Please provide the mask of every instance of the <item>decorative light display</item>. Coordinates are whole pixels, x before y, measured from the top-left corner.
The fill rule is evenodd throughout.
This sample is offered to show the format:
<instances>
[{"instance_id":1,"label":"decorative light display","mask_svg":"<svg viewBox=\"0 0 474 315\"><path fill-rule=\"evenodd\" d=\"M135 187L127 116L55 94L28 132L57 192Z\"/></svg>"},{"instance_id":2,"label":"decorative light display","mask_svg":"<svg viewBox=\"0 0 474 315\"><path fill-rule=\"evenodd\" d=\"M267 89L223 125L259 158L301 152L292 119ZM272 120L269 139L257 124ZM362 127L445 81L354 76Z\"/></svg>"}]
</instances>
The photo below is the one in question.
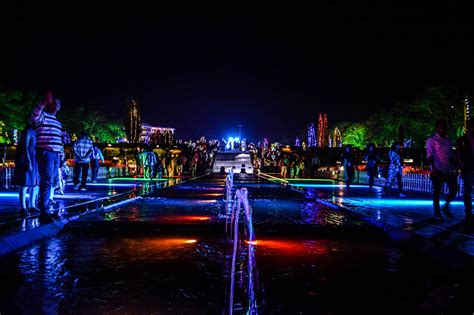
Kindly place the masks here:
<instances>
[{"instance_id":1,"label":"decorative light display","mask_svg":"<svg viewBox=\"0 0 474 315\"><path fill-rule=\"evenodd\" d=\"M467 95L466 98L464 100L464 129L466 132L467 128L467 121L471 119L470 112L470 103Z\"/></svg>"},{"instance_id":2,"label":"decorative light display","mask_svg":"<svg viewBox=\"0 0 474 315\"><path fill-rule=\"evenodd\" d=\"M138 143L140 139L141 132L141 128L140 113L138 105L135 100L131 100L127 105L127 111L125 125L126 132L127 138L130 143Z\"/></svg>"},{"instance_id":3,"label":"decorative light display","mask_svg":"<svg viewBox=\"0 0 474 315\"><path fill-rule=\"evenodd\" d=\"M16 144L18 143L18 131L17 129L13 129L12 131L12 135L13 143Z\"/></svg>"},{"instance_id":4,"label":"decorative light display","mask_svg":"<svg viewBox=\"0 0 474 315\"><path fill-rule=\"evenodd\" d=\"M314 123L311 123L308 128L308 146L311 147L315 147L317 143L316 142L316 135L315 130Z\"/></svg>"},{"instance_id":5,"label":"decorative light display","mask_svg":"<svg viewBox=\"0 0 474 315\"><path fill-rule=\"evenodd\" d=\"M328 134L328 124L327 117L326 113L321 113L320 111L318 121L317 146L320 147L325 147L329 144L327 144Z\"/></svg>"},{"instance_id":6,"label":"decorative light display","mask_svg":"<svg viewBox=\"0 0 474 315\"><path fill-rule=\"evenodd\" d=\"M299 138L296 138L295 142L295 146L298 147L300 147L300 142Z\"/></svg>"},{"instance_id":7,"label":"decorative light display","mask_svg":"<svg viewBox=\"0 0 474 315\"><path fill-rule=\"evenodd\" d=\"M5 129L5 123L2 121L0 121L0 143L5 144L9 143L9 139L8 134Z\"/></svg>"},{"instance_id":8,"label":"decorative light display","mask_svg":"<svg viewBox=\"0 0 474 315\"><path fill-rule=\"evenodd\" d=\"M341 147L342 145L342 138L340 130L336 127L335 127L333 132L332 141L332 147Z\"/></svg>"}]
</instances>

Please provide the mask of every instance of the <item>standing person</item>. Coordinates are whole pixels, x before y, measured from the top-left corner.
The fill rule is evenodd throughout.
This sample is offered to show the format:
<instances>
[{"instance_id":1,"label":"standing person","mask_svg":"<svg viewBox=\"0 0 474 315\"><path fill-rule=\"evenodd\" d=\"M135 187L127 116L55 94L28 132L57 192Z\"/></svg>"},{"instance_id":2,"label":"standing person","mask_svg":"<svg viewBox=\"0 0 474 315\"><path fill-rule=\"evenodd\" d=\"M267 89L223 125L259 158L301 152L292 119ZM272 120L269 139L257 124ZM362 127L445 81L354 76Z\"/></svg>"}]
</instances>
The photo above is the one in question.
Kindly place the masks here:
<instances>
[{"instance_id":1,"label":"standing person","mask_svg":"<svg viewBox=\"0 0 474 315\"><path fill-rule=\"evenodd\" d=\"M142 173L143 163L142 159L141 150L139 146L135 155L136 165L136 175L139 177Z\"/></svg>"},{"instance_id":2,"label":"standing person","mask_svg":"<svg viewBox=\"0 0 474 315\"><path fill-rule=\"evenodd\" d=\"M367 174L369 178L369 184L370 190L372 193L373 189L374 179L378 172L378 155L376 151L376 147L374 143L369 143L367 147L368 151L365 157Z\"/></svg>"},{"instance_id":3,"label":"standing person","mask_svg":"<svg viewBox=\"0 0 474 315\"><path fill-rule=\"evenodd\" d=\"M150 148L151 147L147 147L143 152L144 158L144 178L151 179L153 174L153 172L156 162L156 157L154 153Z\"/></svg>"},{"instance_id":4,"label":"standing person","mask_svg":"<svg viewBox=\"0 0 474 315\"><path fill-rule=\"evenodd\" d=\"M187 160L184 154L179 158L178 162L179 161L180 163L178 165L179 169L178 174L178 176L182 176L183 171L184 173L184 168L186 164Z\"/></svg>"},{"instance_id":5,"label":"standing person","mask_svg":"<svg viewBox=\"0 0 474 315\"><path fill-rule=\"evenodd\" d=\"M464 181L463 197L465 210L465 214L466 222L472 223L472 195L471 197L473 183L474 179L474 119L472 119L467 122L467 131L463 136L458 139L457 144L457 156L459 164L461 168L461 175Z\"/></svg>"},{"instance_id":6,"label":"standing person","mask_svg":"<svg viewBox=\"0 0 474 315\"><path fill-rule=\"evenodd\" d=\"M63 195L67 187L67 180L71 173L70 169L65 158L63 156L60 160L59 180L59 185L58 194Z\"/></svg>"},{"instance_id":7,"label":"standing person","mask_svg":"<svg viewBox=\"0 0 474 315\"><path fill-rule=\"evenodd\" d=\"M450 218L452 217L449 207L450 202L455 198L458 189L456 176L454 172L453 161L454 155L452 149L452 144L447 134L448 127L446 121L442 120L438 120L435 124L434 129L434 134L426 140L426 148L427 158L429 162L431 171L430 175L433 185L433 204L435 217L442 218L440 210L440 198L443 182L447 183L449 188L449 193L446 200L446 203L442 210L445 215Z\"/></svg>"},{"instance_id":8,"label":"standing person","mask_svg":"<svg viewBox=\"0 0 474 315\"><path fill-rule=\"evenodd\" d=\"M182 172L182 161L181 157L177 157L176 162L176 172L178 177L180 177Z\"/></svg>"},{"instance_id":9,"label":"standing person","mask_svg":"<svg viewBox=\"0 0 474 315\"><path fill-rule=\"evenodd\" d=\"M395 142L391 147L389 154L389 158L390 162L389 164L388 171L387 180L385 184L384 190L385 194L391 186L394 179L396 178L399 191L399 198L403 198L407 196L403 193L402 178L402 174L403 166L401 162L401 158L399 154L400 146L399 142Z\"/></svg>"},{"instance_id":10,"label":"standing person","mask_svg":"<svg viewBox=\"0 0 474 315\"><path fill-rule=\"evenodd\" d=\"M12 184L20 186L19 195L20 202L19 217L25 217L27 216L32 212L38 209L36 205L37 188L39 184L38 172L38 168L36 160L36 133L31 124L28 124L22 133L17 147L15 159L15 169ZM29 196L29 206L27 209L26 200L26 194L28 190Z\"/></svg>"},{"instance_id":11,"label":"standing person","mask_svg":"<svg viewBox=\"0 0 474 315\"><path fill-rule=\"evenodd\" d=\"M354 179L355 167L355 160L352 154L352 146L350 145L346 145L344 149L344 151L342 155L342 162L344 169L344 179L346 184L346 188L350 191L350 186Z\"/></svg>"},{"instance_id":12,"label":"standing person","mask_svg":"<svg viewBox=\"0 0 474 315\"><path fill-rule=\"evenodd\" d=\"M157 180L160 179L162 179L162 174L163 170L161 158L158 156L156 165L155 166L155 175Z\"/></svg>"},{"instance_id":13,"label":"standing person","mask_svg":"<svg viewBox=\"0 0 474 315\"><path fill-rule=\"evenodd\" d=\"M313 158L311 160L310 176L313 177L313 176L317 177L318 172L320 165L320 160L317 154L315 154Z\"/></svg>"},{"instance_id":14,"label":"standing person","mask_svg":"<svg viewBox=\"0 0 474 315\"><path fill-rule=\"evenodd\" d=\"M44 100L36 105L31 116L31 122L37 127L36 132L36 157L38 165L38 173L40 177L39 190L39 196L40 222L44 223L48 223L52 221L52 217L48 213L50 201L51 190L58 174L60 153L63 146L62 137L62 124L57 120L56 115L61 106L59 99L54 99L52 93L48 91Z\"/></svg>"},{"instance_id":15,"label":"standing person","mask_svg":"<svg viewBox=\"0 0 474 315\"><path fill-rule=\"evenodd\" d=\"M282 178L286 178L287 176L287 170L289 165L289 161L286 155L284 155L282 159L280 161L281 172L281 176Z\"/></svg>"},{"instance_id":16,"label":"standing person","mask_svg":"<svg viewBox=\"0 0 474 315\"><path fill-rule=\"evenodd\" d=\"M90 163L91 165L91 182L95 183L96 182L97 182L98 173L100 166L100 162L104 163L104 157L100 149L97 145L94 145L92 151Z\"/></svg>"},{"instance_id":17,"label":"standing person","mask_svg":"<svg viewBox=\"0 0 474 315\"><path fill-rule=\"evenodd\" d=\"M88 175L89 165L90 160L93 149L93 145L91 140L87 132L83 131L80 138L74 143L73 147L73 151L75 160L74 171L74 190L86 191L86 184ZM81 183L79 186L79 176L82 171Z\"/></svg>"}]
</instances>

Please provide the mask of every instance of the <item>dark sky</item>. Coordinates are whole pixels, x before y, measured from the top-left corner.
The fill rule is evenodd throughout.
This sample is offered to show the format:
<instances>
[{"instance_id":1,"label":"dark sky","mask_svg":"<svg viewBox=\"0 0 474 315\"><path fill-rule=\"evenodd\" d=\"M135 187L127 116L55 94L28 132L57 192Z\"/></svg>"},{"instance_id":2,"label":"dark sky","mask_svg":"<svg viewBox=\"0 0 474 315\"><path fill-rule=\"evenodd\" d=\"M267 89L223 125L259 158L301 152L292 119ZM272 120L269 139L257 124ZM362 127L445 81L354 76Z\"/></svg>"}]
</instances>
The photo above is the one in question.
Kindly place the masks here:
<instances>
[{"instance_id":1,"label":"dark sky","mask_svg":"<svg viewBox=\"0 0 474 315\"><path fill-rule=\"evenodd\" d=\"M388 108L398 101L412 98L430 86L445 85L472 92L473 80L472 18L466 9L455 1L446 2L443 7L397 7L393 4L375 5L376 1L349 5L336 1L309 7L237 7L189 8L183 3L181 8L118 6L98 7L95 3L63 2L63 6L28 5L23 2L10 4L0 10L0 31L3 54L0 75L0 89L54 90L62 100L63 106L70 107L81 105L122 116L126 98L134 97L142 108L142 121L157 125L176 127L178 137L228 136L236 132L238 124L242 124L242 134L255 139L265 136L282 139L291 139L304 132L307 124L317 120L318 111L328 112L329 122L363 119L380 108Z\"/></svg>"}]
</instances>

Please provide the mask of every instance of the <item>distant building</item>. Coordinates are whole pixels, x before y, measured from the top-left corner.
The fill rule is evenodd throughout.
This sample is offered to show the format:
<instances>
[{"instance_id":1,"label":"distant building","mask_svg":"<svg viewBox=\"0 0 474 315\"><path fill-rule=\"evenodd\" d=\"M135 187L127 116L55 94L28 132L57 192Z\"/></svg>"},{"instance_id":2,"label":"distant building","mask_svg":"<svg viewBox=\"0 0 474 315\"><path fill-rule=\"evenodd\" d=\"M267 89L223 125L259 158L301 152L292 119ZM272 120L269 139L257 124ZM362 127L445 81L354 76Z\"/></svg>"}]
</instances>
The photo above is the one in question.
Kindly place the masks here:
<instances>
[{"instance_id":1,"label":"distant building","mask_svg":"<svg viewBox=\"0 0 474 315\"><path fill-rule=\"evenodd\" d=\"M144 122L141 126L140 142L144 143L153 144L164 145L173 143L174 139L175 128L163 127L158 127L145 123Z\"/></svg>"}]
</instances>

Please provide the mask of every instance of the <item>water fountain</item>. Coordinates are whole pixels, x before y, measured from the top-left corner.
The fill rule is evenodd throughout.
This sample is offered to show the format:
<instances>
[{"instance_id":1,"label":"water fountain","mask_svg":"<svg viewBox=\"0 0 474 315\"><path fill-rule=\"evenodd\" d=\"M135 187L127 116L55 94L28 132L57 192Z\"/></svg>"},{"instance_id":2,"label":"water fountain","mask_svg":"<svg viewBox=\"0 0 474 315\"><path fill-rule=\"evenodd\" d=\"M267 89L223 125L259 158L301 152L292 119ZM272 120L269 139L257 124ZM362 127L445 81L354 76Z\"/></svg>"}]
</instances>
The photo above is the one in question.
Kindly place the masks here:
<instances>
[{"instance_id":1,"label":"water fountain","mask_svg":"<svg viewBox=\"0 0 474 315\"><path fill-rule=\"evenodd\" d=\"M256 300L255 297L253 274L255 265L254 251L255 239L255 235L252 222L252 213L248 198L248 190L245 188L236 189L231 215L231 233L233 225L233 250L231 270L231 281L229 305L229 314L233 314L233 306L235 274L235 270L237 254L237 250L239 245L239 232L238 234L240 213L242 206L244 210L248 235L248 258L248 290L249 308L247 312L249 314L257 314Z\"/></svg>"},{"instance_id":2,"label":"water fountain","mask_svg":"<svg viewBox=\"0 0 474 315\"><path fill-rule=\"evenodd\" d=\"M225 231L227 236L228 225L228 223L229 211L231 206L232 200L233 177L233 173L232 169L231 169L226 177L225 181L226 185L226 220Z\"/></svg>"}]
</instances>

